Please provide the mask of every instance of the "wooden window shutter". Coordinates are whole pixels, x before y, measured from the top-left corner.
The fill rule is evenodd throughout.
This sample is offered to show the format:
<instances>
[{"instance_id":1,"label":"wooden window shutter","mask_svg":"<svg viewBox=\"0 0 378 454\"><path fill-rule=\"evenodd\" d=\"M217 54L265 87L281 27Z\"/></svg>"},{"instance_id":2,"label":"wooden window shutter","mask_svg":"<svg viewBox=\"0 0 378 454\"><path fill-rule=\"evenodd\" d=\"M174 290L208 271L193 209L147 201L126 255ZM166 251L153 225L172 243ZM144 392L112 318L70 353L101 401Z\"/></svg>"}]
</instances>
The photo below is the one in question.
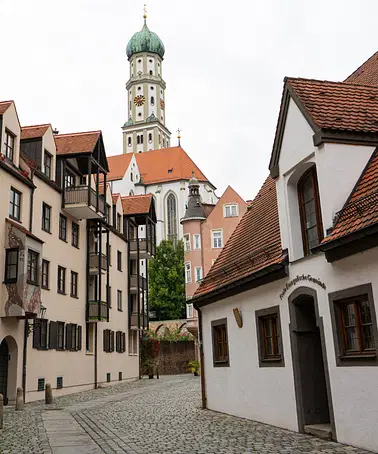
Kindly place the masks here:
<instances>
[{"instance_id":1,"label":"wooden window shutter","mask_svg":"<svg viewBox=\"0 0 378 454\"><path fill-rule=\"evenodd\" d=\"M122 332L124 333L121 333L122 345L122 352L123 354L126 350L126 333Z\"/></svg>"},{"instance_id":2,"label":"wooden window shutter","mask_svg":"<svg viewBox=\"0 0 378 454\"><path fill-rule=\"evenodd\" d=\"M109 350L110 352L114 352L114 331L110 331L110 346Z\"/></svg>"},{"instance_id":3,"label":"wooden window shutter","mask_svg":"<svg viewBox=\"0 0 378 454\"><path fill-rule=\"evenodd\" d=\"M119 331L117 331L116 334L116 352L119 352Z\"/></svg>"},{"instance_id":4,"label":"wooden window shutter","mask_svg":"<svg viewBox=\"0 0 378 454\"><path fill-rule=\"evenodd\" d=\"M67 324L66 327L66 350L71 350L72 346L72 326L71 324Z\"/></svg>"},{"instance_id":5,"label":"wooden window shutter","mask_svg":"<svg viewBox=\"0 0 378 454\"><path fill-rule=\"evenodd\" d=\"M49 329L49 349L56 349L57 347L57 322L51 321L50 320Z\"/></svg>"},{"instance_id":6,"label":"wooden window shutter","mask_svg":"<svg viewBox=\"0 0 378 454\"><path fill-rule=\"evenodd\" d=\"M40 321L38 320L34 320L33 323L33 348L40 349L41 345L41 330ZM28 323L27 320L26 323Z\"/></svg>"},{"instance_id":7,"label":"wooden window shutter","mask_svg":"<svg viewBox=\"0 0 378 454\"><path fill-rule=\"evenodd\" d=\"M103 333L103 348L104 352L109 352L109 330L104 330Z\"/></svg>"},{"instance_id":8,"label":"wooden window shutter","mask_svg":"<svg viewBox=\"0 0 378 454\"><path fill-rule=\"evenodd\" d=\"M82 327L83 326L79 325L77 327L77 350L81 350L82 348Z\"/></svg>"}]
</instances>

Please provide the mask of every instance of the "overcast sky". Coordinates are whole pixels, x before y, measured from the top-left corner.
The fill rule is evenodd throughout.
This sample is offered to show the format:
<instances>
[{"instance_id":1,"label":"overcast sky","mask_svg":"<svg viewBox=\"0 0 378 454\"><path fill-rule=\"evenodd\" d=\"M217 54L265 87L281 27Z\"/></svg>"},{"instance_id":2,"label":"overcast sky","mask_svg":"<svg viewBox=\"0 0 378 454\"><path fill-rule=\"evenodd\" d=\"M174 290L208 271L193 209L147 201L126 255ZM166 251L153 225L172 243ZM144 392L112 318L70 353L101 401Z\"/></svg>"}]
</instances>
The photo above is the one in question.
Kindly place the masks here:
<instances>
[{"instance_id":1,"label":"overcast sky","mask_svg":"<svg viewBox=\"0 0 378 454\"><path fill-rule=\"evenodd\" d=\"M182 129L182 146L216 187L219 196L229 183L247 200L253 197L268 174L268 164L274 136L284 76L297 76L317 79L342 80L378 49L377 28L378 4L376 0L353 1L349 0L232 0L151 0L148 4L148 26L163 39L166 50L163 66L163 77L166 82L166 125L172 132L171 144L175 146L178 126ZM143 0L0 0L1 41L0 100L14 99L22 125L51 122L61 133L99 129L103 131L107 155L122 154L121 125L128 119L125 84L128 78L128 62L124 51L129 38L143 26Z\"/></svg>"}]
</instances>

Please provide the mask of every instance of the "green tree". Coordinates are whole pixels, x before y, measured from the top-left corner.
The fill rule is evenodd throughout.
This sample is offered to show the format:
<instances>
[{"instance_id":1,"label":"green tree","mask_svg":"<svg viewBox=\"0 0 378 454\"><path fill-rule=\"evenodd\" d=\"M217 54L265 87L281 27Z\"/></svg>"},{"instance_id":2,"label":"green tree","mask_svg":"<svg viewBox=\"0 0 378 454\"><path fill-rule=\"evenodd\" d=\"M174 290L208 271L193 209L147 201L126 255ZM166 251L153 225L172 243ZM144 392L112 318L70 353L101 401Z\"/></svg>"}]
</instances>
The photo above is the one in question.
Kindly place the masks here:
<instances>
[{"instance_id":1,"label":"green tree","mask_svg":"<svg viewBox=\"0 0 378 454\"><path fill-rule=\"evenodd\" d=\"M172 240L163 240L156 249L156 256L149 264L149 306L150 310L155 312L157 320L171 320L185 317L185 288L184 265L184 248L182 239L175 246Z\"/></svg>"}]
</instances>

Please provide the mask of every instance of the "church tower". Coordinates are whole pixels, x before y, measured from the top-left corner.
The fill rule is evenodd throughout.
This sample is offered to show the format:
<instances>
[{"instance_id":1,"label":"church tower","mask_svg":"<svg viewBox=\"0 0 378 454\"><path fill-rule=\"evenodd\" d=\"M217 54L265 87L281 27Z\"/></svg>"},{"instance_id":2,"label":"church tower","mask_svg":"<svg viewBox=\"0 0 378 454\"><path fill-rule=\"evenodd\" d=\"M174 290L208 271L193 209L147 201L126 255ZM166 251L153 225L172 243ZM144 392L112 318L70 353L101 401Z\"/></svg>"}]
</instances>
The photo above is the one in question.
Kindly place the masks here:
<instances>
[{"instance_id":1,"label":"church tower","mask_svg":"<svg viewBox=\"0 0 378 454\"><path fill-rule=\"evenodd\" d=\"M123 153L135 153L170 147L170 132L165 125L165 91L166 85L162 77L162 66L165 50L163 42L156 34L150 31L147 25L147 16L145 10L144 17L144 24L142 30L134 34L127 45L126 52L130 67L130 77L126 85L128 96L128 120L123 126Z\"/></svg>"}]
</instances>

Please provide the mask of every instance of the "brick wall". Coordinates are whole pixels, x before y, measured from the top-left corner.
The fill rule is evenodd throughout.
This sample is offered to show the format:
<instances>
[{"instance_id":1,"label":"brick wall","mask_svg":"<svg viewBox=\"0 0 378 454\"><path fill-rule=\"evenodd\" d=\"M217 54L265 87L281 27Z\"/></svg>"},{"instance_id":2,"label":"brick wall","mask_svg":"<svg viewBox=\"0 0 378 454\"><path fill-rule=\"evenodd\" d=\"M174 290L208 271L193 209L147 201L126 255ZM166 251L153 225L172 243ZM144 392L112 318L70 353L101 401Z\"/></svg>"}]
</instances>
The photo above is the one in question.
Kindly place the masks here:
<instances>
[{"instance_id":1,"label":"brick wall","mask_svg":"<svg viewBox=\"0 0 378 454\"><path fill-rule=\"evenodd\" d=\"M195 359L195 346L194 341L183 341L175 342L161 341L159 347L159 374L164 375L172 375L184 373L188 373L187 368L188 362Z\"/></svg>"}]
</instances>

